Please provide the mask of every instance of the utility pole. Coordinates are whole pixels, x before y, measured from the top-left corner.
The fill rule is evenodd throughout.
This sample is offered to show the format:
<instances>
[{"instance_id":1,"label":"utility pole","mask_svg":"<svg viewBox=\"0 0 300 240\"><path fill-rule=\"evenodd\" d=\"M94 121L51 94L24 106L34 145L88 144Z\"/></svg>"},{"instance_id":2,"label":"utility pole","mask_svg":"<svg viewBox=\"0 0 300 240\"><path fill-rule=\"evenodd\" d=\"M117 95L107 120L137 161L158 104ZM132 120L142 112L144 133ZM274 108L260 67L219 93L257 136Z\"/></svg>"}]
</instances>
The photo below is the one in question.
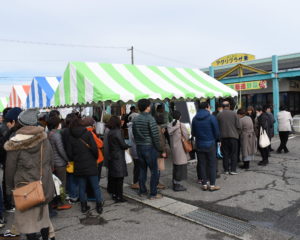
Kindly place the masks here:
<instances>
[{"instance_id":1,"label":"utility pole","mask_svg":"<svg viewBox=\"0 0 300 240\"><path fill-rule=\"evenodd\" d=\"M128 51L131 51L131 64L134 65L134 48L132 45L131 48L128 49Z\"/></svg>"}]
</instances>

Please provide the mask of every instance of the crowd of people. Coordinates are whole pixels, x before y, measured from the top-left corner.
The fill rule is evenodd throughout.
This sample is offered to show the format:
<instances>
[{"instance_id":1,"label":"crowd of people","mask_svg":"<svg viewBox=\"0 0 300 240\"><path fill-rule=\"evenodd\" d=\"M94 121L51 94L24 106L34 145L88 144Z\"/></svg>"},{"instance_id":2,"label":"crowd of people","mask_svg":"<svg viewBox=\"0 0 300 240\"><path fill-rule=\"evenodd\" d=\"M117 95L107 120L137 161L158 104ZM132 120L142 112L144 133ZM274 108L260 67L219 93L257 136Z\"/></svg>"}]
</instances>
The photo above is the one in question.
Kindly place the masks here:
<instances>
[{"instance_id":1,"label":"crowd of people","mask_svg":"<svg viewBox=\"0 0 300 240\"><path fill-rule=\"evenodd\" d=\"M137 107L132 106L129 114L122 117L106 115L104 119L106 125L102 136L97 135L95 130L96 122L92 117L81 117L79 113L69 113L63 121L58 110L53 110L48 114L40 115L36 109L30 109L23 111L19 108L6 108L3 113L3 121L0 128L0 158L3 169L2 191L0 188L0 227L4 227L4 210L14 212L14 219L12 228L4 233L2 237L15 237L20 234L25 234L28 239L55 239L54 231L50 218L56 215L58 210L66 210L71 208L73 203L80 202L82 214L88 212L91 208L88 204L88 200L95 200L95 209L98 214L103 213L104 201L103 195L99 185L103 166L107 168L107 191L116 203L125 202L123 195L123 186L124 178L128 176L127 159L129 155L133 162L133 179L131 188L136 189L139 196L147 196L151 200L159 199L164 196L159 192L166 187L159 181L161 172L166 168L164 162L168 157L173 163L172 189L176 192L187 191L187 186L183 183L187 178L187 165L191 155L182 142L192 140L197 158L197 172L198 182L203 190L216 191L221 188L215 184L219 172L218 165L218 158L222 158L224 174L237 175L240 155L242 158L240 167L246 170L250 169L250 163L259 149L262 159L258 164L263 167L269 163L269 156L272 149L270 144L263 147L259 144L262 133L266 132L270 142L274 134L274 127L275 119L269 106L248 107L246 111L240 108L237 112L232 110L229 102L225 101L217 107L216 112L212 113L208 102L200 102L197 114L192 120L191 135L182 120L180 111L172 110L169 114L164 108L164 104L159 104L153 112L153 106L149 100L143 98L137 102ZM45 197L44 202L24 211L14 209L13 190L26 182L31 182L41 179ZM281 143L276 153L288 152L287 143L289 134L292 130L292 119L291 115L283 106L277 117L279 134ZM147 179L148 167L151 173L149 191L146 183ZM59 178L59 190L56 186L57 182Z\"/></svg>"}]
</instances>

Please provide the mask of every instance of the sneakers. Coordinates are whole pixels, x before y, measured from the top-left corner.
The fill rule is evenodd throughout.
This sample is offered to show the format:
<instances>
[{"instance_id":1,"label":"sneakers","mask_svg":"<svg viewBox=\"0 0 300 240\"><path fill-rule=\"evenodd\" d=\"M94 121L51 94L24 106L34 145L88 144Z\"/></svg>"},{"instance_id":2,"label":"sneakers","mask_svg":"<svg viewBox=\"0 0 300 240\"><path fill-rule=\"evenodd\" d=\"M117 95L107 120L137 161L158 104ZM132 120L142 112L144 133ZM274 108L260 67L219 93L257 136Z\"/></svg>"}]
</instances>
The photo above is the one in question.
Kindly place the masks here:
<instances>
[{"instance_id":1,"label":"sneakers","mask_svg":"<svg viewBox=\"0 0 300 240\"><path fill-rule=\"evenodd\" d=\"M162 194L158 194L154 196L150 196L149 200L155 200L163 198Z\"/></svg>"},{"instance_id":2,"label":"sneakers","mask_svg":"<svg viewBox=\"0 0 300 240\"><path fill-rule=\"evenodd\" d=\"M71 204L61 204L63 205L58 205L57 208L57 210L67 210L73 207L72 206Z\"/></svg>"},{"instance_id":3,"label":"sneakers","mask_svg":"<svg viewBox=\"0 0 300 240\"><path fill-rule=\"evenodd\" d=\"M160 189L161 190L166 188L167 187L163 184L159 183L158 182L157 189Z\"/></svg>"},{"instance_id":4,"label":"sneakers","mask_svg":"<svg viewBox=\"0 0 300 240\"><path fill-rule=\"evenodd\" d=\"M229 171L225 171L224 173L225 175L229 175Z\"/></svg>"},{"instance_id":5,"label":"sneakers","mask_svg":"<svg viewBox=\"0 0 300 240\"><path fill-rule=\"evenodd\" d=\"M237 175L238 173L234 171L229 173L231 174L229 175Z\"/></svg>"},{"instance_id":6,"label":"sneakers","mask_svg":"<svg viewBox=\"0 0 300 240\"><path fill-rule=\"evenodd\" d=\"M215 191L220 190L220 187L215 185L213 185L209 187L210 192L211 191Z\"/></svg>"},{"instance_id":7,"label":"sneakers","mask_svg":"<svg viewBox=\"0 0 300 240\"><path fill-rule=\"evenodd\" d=\"M203 191L207 191L208 189L208 185L204 184L206 185L202 185L202 187L201 187Z\"/></svg>"},{"instance_id":8,"label":"sneakers","mask_svg":"<svg viewBox=\"0 0 300 240\"><path fill-rule=\"evenodd\" d=\"M131 185L131 189L139 189L139 184L137 183L135 183Z\"/></svg>"},{"instance_id":9,"label":"sneakers","mask_svg":"<svg viewBox=\"0 0 300 240\"><path fill-rule=\"evenodd\" d=\"M6 209L6 212L10 213L14 213L15 212L15 208L8 208L10 209Z\"/></svg>"},{"instance_id":10,"label":"sneakers","mask_svg":"<svg viewBox=\"0 0 300 240\"><path fill-rule=\"evenodd\" d=\"M18 240L20 239L20 235L14 234L9 231L11 230L6 230L4 233L0 234L0 239L13 239Z\"/></svg>"}]
</instances>

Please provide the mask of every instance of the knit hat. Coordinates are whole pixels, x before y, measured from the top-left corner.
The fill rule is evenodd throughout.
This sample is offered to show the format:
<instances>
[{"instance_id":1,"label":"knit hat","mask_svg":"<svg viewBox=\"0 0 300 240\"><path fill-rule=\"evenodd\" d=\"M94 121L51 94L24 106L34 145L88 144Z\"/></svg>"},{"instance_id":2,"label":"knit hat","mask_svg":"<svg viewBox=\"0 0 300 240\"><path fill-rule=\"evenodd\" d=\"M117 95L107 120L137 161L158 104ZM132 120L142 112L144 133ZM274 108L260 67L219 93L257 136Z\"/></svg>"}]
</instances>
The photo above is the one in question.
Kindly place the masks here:
<instances>
[{"instance_id":1,"label":"knit hat","mask_svg":"<svg viewBox=\"0 0 300 240\"><path fill-rule=\"evenodd\" d=\"M21 125L26 126L37 126L38 124L38 117L39 111L36 109L28 109L20 113L18 120Z\"/></svg>"},{"instance_id":2,"label":"knit hat","mask_svg":"<svg viewBox=\"0 0 300 240\"><path fill-rule=\"evenodd\" d=\"M17 121L18 119L19 114L22 112L21 108L17 107L15 107L11 109L6 113L5 118L5 119L8 123L8 121Z\"/></svg>"},{"instance_id":3,"label":"knit hat","mask_svg":"<svg viewBox=\"0 0 300 240\"><path fill-rule=\"evenodd\" d=\"M93 126L95 124L95 120L91 117L85 117L82 121L83 126L89 127L87 126Z\"/></svg>"}]
</instances>

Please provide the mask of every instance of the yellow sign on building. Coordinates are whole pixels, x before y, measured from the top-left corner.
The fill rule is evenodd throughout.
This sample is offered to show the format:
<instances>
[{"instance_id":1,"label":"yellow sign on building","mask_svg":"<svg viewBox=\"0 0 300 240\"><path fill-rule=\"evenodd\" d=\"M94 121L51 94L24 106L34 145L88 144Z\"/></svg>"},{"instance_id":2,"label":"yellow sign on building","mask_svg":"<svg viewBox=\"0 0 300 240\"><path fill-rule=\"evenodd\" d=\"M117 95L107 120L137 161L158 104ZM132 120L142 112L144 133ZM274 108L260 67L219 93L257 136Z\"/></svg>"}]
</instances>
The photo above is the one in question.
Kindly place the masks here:
<instances>
[{"instance_id":1,"label":"yellow sign on building","mask_svg":"<svg viewBox=\"0 0 300 240\"><path fill-rule=\"evenodd\" d=\"M250 54L242 53L238 53L236 54L232 54L222 57L218 59L212 63L212 66L216 67L218 66L222 66L224 65L238 63L246 61L255 60L255 56Z\"/></svg>"}]
</instances>

